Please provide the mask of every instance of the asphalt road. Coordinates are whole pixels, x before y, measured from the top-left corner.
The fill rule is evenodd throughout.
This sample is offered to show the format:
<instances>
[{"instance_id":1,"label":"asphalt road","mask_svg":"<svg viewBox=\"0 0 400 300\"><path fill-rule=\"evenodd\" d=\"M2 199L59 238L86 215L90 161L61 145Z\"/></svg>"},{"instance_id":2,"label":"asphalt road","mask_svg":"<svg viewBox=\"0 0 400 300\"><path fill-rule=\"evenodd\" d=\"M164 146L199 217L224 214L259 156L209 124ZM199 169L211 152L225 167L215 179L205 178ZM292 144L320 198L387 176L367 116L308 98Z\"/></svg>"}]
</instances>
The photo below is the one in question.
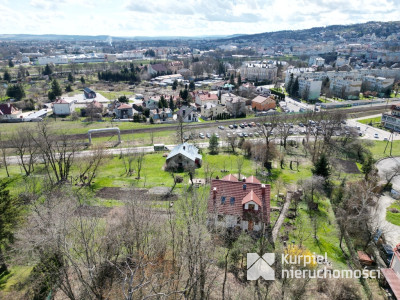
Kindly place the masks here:
<instances>
[{"instance_id":1,"label":"asphalt road","mask_svg":"<svg viewBox=\"0 0 400 300\"><path fill-rule=\"evenodd\" d=\"M400 165L400 157L391 157L379 161L376 165L377 168L379 172L380 177L384 180L385 180L385 175L384 177L385 172L389 171L394 167L397 165ZM393 186L394 187L398 190L400 190L400 175L399 175L392 180Z\"/></svg>"}]
</instances>

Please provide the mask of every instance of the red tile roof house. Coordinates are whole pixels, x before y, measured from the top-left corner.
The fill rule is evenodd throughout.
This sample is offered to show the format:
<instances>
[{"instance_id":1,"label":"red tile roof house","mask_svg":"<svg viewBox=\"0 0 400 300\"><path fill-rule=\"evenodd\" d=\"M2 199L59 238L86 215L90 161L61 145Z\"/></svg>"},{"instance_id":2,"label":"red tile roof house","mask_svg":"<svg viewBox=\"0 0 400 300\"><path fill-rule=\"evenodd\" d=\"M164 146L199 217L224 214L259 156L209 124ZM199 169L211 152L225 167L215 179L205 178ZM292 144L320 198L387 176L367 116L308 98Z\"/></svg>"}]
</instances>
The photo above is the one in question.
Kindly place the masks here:
<instances>
[{"instance_id":1,"label":"red tile roof house","mask_svg":"<svg viewBox=\"0 0 400 300\"><path fill-rule=\"evenodd\" d=\"M210 103L212 103L216 105L219 103L218 96L217 94L212 94L208 92L200 91L198 92L194 92L195 101L196 105L201 106L209 102Z\"/></svg>"},{"instance_id":2,"label":"red tile roof house","mask_svg":"<svg viewBox=\"0 0 400 300\"><path fill-rule=\"evenodd\" d=\"M400 243L396 245L396 246L393 250L394 252L389 268L383 269L381 269L383 275L390 288L391 289L395 299L400 300Z\"/></svg>"},{"instance_id":3,"label":"red tile roof house","mask_svg":"<svg viewBox=\"0 0 400 300\"><path fill-rule=\"evenodd\" d=\"M235 228L239 228L246 231L260 231L262 228L262 224L269 224L270 218L270 185L262 184L256 177L252 176L240 181L234 176L230 174L220 179L213 179L211 183L211 188L208 203L209 224L216 227Z\"/></svg>"},{"instance_id":4,"label":"red tile roof house","mask_svg":"<svg viewBox=\"0 0 400 300\"><path fill-rule=\"evenodd\" d=\"M18 110L13 104L9 103L2 103L4 104L0 104L0 120L13 119L19 118L22 112L22 110Z\"/></svg>"}]
</instances>

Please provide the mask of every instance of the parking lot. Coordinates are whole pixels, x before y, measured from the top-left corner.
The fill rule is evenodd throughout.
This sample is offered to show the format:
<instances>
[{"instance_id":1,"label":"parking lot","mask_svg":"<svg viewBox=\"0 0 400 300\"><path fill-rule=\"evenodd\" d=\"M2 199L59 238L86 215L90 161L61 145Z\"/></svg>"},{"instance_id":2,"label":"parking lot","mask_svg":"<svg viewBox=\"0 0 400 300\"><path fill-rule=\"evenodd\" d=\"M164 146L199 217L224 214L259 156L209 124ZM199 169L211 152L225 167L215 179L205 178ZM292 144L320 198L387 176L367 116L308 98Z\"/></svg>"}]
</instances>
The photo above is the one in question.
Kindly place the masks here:
<instances>
[{"instance_id":1,"label":"parking lot","mask_svg":"<svg viewBox=\"0 0 400 300\"><path fill-rule=\"evenodd\" d=\"M243 122L234 124L235 125L224 126L216 124L216 126L211 128L194 130L191 134L191 139L202 140L207 140L214 134L221 139L225 139L236 135L239 138L264 138L263 129L264 124L252 122L250 123ZM295 137L304 137L307 133L307 129L311 136L317 134L323 136L324 132L322 124L309 120L309 124L303 124L299 122L291 123L285 123L280 125L282 129L282 125L290 136ZM356 124L351 124L348 122L343 122L333 131L333 135L339 137L339 136L354 135L359 135L360 132L357 128ZM275 127L272 131L271 137L280 138L280 128ZM367 138L375 139L373 135L367 135Z\"/></svg>"}]
</instances>

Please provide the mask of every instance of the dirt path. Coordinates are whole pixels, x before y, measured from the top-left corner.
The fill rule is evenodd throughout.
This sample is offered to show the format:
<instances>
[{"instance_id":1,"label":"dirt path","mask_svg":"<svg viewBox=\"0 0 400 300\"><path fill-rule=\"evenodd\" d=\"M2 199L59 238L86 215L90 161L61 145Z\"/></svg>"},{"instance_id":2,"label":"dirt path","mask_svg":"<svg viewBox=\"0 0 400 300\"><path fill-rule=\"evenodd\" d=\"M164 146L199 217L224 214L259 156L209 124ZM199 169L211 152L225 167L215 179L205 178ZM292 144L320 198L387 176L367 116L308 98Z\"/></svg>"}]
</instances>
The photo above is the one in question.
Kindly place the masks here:
<instances>
[{"instance_id":1,"label":"dirt path","mask_svg":"<svg viewBox=\"0 0 400 300\"><path fill-rule=\"evenodd\" d=\"M387 243L388 243L393 246L397 245L400 241L400 226L395 225L387 221L386 220L386 209L396 200L386 195L384 195L379 198L378 208L378 214L377 221L379 225L385 236Z\"/></svg>"},{"instance_id":2,"label":"dirt path","mask_svg":"<svg viewBox=\"0 0 400 300\"><path fill-rule=\"evenodd\" d=\"M283 206L280 214L278 218L272 231L272 237L274 242L276 241L279 231L282 225L288 211L292 197L292 193L288 191L287 195L286 200Z\"/></svg>"}]
</instances>

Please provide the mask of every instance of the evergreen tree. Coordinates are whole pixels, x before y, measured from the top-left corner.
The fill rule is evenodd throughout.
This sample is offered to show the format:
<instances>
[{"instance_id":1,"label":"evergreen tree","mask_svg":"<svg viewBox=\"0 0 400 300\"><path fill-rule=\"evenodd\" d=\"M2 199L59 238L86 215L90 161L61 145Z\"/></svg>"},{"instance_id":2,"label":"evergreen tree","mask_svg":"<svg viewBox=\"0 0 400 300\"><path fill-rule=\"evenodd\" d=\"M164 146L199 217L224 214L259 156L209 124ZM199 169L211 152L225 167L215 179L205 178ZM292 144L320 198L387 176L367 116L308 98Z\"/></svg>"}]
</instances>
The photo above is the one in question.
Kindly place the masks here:
<instances>
[{"instance_id":1,"label":"evergreen tree","mask_svg":"<svg viewBox=\"0 0 400 300\"><path fill-rule=\"evenodd\" d=\"M319 158L314 164L314 166L312 169L312 171L313 175L317 176L321 176L325 178L326 179L328 179L331 173L331 169L329 163L329 162L325 154L326 153L322 153Z\"/></svg>"},{"instance_id":2,"label":"evergreen tree","mask_svg":"<svg viewBox=\"0 0 400 300\"><path fill-rule=\"evenodd\" d=\"M51 90L55 97L60 96L62 95L62 90L57 80L55 78L52 82L51 89Z\"/></svg>"},{"instance_id":3,"label":"evergreen tree","mask_svg":"<svg viewBox=\"0 0 400 300\"><path fill-rule=\"evenodd\" d=\"M14 84L16 85L9 85L7 88L6 95L11 98L15 98L18 101L25 97L25 93L22 85L18 84Z\"/></svg>"},{"instance_id":4,"label":"evergreen tree","mask_svg":"<svg viewBox=\"0 0 400 300\"><path fill-rule=\"evenodd\" d=\"M154 124L154 121L152 117L150 117L150 124Z\"/></svg>"},{"instance_id":5,"label":"evergreen tree","mask_svg":"<svg viewBox=\"0 0 400 300\"><path fill-rule=\"evenodd\" d=\"M48 98L50 101L54 101L56 98L55 94L53 93L54 92L50 90L48 93Z\"/></svg>"},{"instance_id":6,"label":"evergreen tree","mask_svg":"<svg viewBox=\"0 0 400 300\"><path fill-rule=\"evenodd\" d=\"M299 85L298 78L296 78L291 88L291 93L290 93L292 97L297 97L298 95L299 89Z\"/></svg>"},{"instance_id":7,"label":"evergreen tree","mask_svg":"<svg viewBox=\"0 0 400 300\"><path fill-rule=\"evenodd\" d=\"M4 260L4 256L3 251L8 245L14 241L14 230L19 221L21 213L21 208L20 204L17 199L11 196L7 187L10 181L6 180L1 180L0 183L0 275L7 271L7 267Z\"/></svg>"},{"instance_id":8,"label":"evergreen tree","mask_svg":"<svg viewBox=\"0 0 400 300\"><path fill-rule=\"evenodd\" d=\"M47 63L43 72L43 75L51 75L53 72L51 68Z\"/></svg>"},{"instance_id":9,"label":"evergreen tree","mask_svg":"<svg viewBox=\"0 0 400 300\"><path fill-rule=\"evenodd\" d=\"M231 74L230 79L230 83L231 85L235 85L234 76L235 75Z\"/></svg>"},{"instance_id":10,"label":"evergreen tree","mask_svg":"<svg viewBox=\"0 0 400 300\"><path fill-rule=\"evenodd\" d=\"M5 81L10 82L11 81L11 77L7 69L4 73L4 76L3 77Z\"/></svg>"},{"instance_id":11,"label":"evergreen tree","mask_svg":"<svg viewBox=\"0 0 400 300\"><path fill-rule=\"evenodd\" d=\"M71 85L69 84L68 84L65 89L66 92L69 93L67 92L72 92L73 90Z\"/></svg>"},{"instance_id":12,"label":"evergreen tree","mask_svg":"<svg viewBox=\"0 0 400 300\"><path fill-rule=\"evenodd\" d=\"M208 148L210 152L210 154L218 154L219 148L219 144L217 136L214 133L210 138L209 142L209 146Z\"/></svg>"},{"instance_id":13,"label":"evergreen tree","mask_svg":"<svg viewBox=\"0 0 400 300\"><path fill-rule=\"evenodd\" d=\"M82 75L80 79L80 80L82 84L85 84L85 79Z\"/></svg>"},{"instance_id":14,"label":"evergreen tree","mask_svg":"<svg viewBox=\"0 0 400 300\"><path fill-rule=\"evenodd\" d=\"M292 86L294 82L293 76L293 72L292 74L291 72L289 81L286 87L286 90L288 94L292 94L291 93Z\"/></svg>"},{"instance_id":15,"label":"evergreen tree","mask_svg":"<svg viewBox=\"0 0 400 300\"><path fill-rule=\"evenodd\" d=\"M372 156L370 155L369 155L365 158L364 159L363 164L361 170L364 175L365 175L365 179L368 180L369 175L374 169L374 164L375 162Z\"/></svg>"},{"instance_id":16,"label":"evergreen tree","mask_svg":"<svg viewBox=\"0 0 400 300\"><path fill-rule=\"evenodd\" d=\"M123 95L119 97L118 100L119 102L124 103L129 103L129 99L124 95Z\"/></svg>"},{"instance_id":17,"label":"evergreen tree","mask_svg":"<svg viewBox=\"0 0 400 300\"><path fill-rule=\"evenodd\" d=\"M169 107L171 110L172 111L176 110L175 109L174 103L172 95L170 97L169 103Z\"/></svg>"},{"instance_id":18,"label":"evergreen tree","mask_svg":"<svg viewBox=\"0 0 400 300\"><path fill-rule=\"evenodd\" d=\"M194 81L191 81L189 85L189 90L191 91L195 90L195 85Z\"/></svg>"},{"instance_id":19,"label":"evergreen tree","mask_svg":"<svg viewBox=\"0 0 400 300\"><path fill-rule=\"evenodd\" d=\"M71 84L72 83L74 82L74 78L71 72L70 74L69 72L68 76L68 80Z\"/></svg>"},{"instance_id":20,"label":"evergreen tree","mask_svg":"<svg viewBox=\"0 0 400 300\"><path fill-rule=\"evenodd\" d=\"M178 81L176 80L175 79L172 85L172 90L176 90L178 85Z\"/></svg>"},{"instance_id":21,"label":"evergreen tree","mask_svg":"<svg viewBox=\"0 0 400 300\"><path fill-rule=\"evenodd\" d=\"M241 86L242 83L241 76L239 73L237 81L238 86Z\"/></svg>"},{"instance_id":22,"label":"evergreen tree","mask_svg":"<svg viewBox=\"0 0 400 300\"><path fill-rule=\"evenodd\" d=\"M14 64L12 60L11 59L8 61L8 65L10 68L14 67Z\"/></svg>"}]
</instances>

